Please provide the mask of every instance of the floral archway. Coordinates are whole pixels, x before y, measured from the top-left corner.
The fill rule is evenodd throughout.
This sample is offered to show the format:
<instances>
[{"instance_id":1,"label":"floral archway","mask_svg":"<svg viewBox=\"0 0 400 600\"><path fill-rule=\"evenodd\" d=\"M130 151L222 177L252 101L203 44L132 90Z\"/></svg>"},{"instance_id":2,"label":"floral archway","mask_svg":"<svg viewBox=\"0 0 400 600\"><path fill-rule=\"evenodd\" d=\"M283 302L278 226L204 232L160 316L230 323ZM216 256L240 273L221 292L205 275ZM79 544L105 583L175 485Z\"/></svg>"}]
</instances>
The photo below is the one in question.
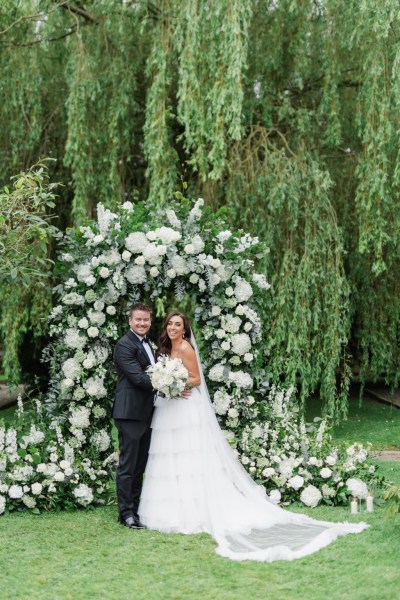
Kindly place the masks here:
<instances>
[{"instance_id":1,"label":"floral archway","mask_svg":"<svg viewBox=\"0 0 400 600\"><path fill-rule=\"evenodd\" d=\"M110 416L115 382L112 353L129 305L145 298L160 311L167 295L172 293L176 304L191 295L195 307L192 319L200 336L203 362L215 410L243 463L278 501L282 493L288 500L302 495L302 501L312 507L321 500L345 499L343 474L366 470L364 448L354 447L350 459L329 445L324 421L306 435L305 425L290 408L291 390L284 392L272 388L267 398L263 365L262 326L259 314L269 286L264 276L254 271L255 260L266 250L256 237L228 230L221 214L204 208L201 198L193 205L182 197L172 207L157 211L142 203L125 202L116 214L99 205L97 221L67 232L59 241L58 273L64 281L55 289L59 299L49 318L52 341L43 355L50 368L50 387L43 405L37 402L33 422L24 420L20 403L21 428L0 428L0 513L23 506L35 511L46 508L108 502L115 491L110 485L109 472L114 458Z\"/></svg>"}]
</instances>

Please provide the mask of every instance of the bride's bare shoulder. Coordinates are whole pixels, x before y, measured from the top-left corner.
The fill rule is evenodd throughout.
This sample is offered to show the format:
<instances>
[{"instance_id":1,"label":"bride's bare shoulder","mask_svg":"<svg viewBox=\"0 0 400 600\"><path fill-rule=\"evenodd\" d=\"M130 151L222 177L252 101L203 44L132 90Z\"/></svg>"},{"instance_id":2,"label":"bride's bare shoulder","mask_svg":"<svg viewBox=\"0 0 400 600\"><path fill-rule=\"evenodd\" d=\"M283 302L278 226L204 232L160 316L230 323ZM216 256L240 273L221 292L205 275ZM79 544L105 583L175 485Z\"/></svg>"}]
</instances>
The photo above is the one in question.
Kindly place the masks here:
<instances>
[{"instance_id":1,"label":"bride's bare shoulder","mask_svg":"<svg viewBox=\"0 0 400 600\"><path fill-rule=\"evenodd\" d=\"M195 352L192 346L188 341L184 340L183 339L182 344L180 349L183 356L194 356L195 354Z\"/></svg>"}]
</instances>

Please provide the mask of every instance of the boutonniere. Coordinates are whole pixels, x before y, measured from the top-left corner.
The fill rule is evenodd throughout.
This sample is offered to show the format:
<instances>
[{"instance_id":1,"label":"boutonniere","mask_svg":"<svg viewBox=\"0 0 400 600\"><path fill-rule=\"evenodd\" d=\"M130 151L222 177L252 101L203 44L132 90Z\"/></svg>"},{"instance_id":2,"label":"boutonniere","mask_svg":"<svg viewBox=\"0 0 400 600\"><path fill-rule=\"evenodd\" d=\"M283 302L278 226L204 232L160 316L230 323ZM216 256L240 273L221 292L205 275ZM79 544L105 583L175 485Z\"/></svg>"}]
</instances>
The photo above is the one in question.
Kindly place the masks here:
<instances>
[{"instance_id":1,"label":"boutonniere","mask_svg":"<svg viewBox=\"0 0 400 600\"><path fill-rule=\"evenodd\" d=\"M157 351L157 345L152 341L150 341L150 345L153 351Z\"/></svg>"}]
</instances>

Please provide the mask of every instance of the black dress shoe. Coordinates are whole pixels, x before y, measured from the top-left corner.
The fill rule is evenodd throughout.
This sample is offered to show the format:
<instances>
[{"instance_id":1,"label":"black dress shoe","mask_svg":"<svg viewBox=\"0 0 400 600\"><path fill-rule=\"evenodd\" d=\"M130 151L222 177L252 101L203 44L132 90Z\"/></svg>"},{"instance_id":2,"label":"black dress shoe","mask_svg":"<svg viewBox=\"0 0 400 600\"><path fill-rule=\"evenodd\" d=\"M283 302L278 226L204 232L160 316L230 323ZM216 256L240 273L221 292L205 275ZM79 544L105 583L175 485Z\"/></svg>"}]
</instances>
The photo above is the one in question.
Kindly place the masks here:
<instances>
[{"instance_id":1,"label":"black dress shoe","mask_svg":"<svg viewBox=\"0 0 400 600\"><path fill-rule=\"evenodd\" d=\"M130 516L125 519L123 519L120 515L118 518L118 522L123 525L129 528L134 529L146 529L145 525L143 525L140 521L138 516Z\"/></svg>"}]
</instances>

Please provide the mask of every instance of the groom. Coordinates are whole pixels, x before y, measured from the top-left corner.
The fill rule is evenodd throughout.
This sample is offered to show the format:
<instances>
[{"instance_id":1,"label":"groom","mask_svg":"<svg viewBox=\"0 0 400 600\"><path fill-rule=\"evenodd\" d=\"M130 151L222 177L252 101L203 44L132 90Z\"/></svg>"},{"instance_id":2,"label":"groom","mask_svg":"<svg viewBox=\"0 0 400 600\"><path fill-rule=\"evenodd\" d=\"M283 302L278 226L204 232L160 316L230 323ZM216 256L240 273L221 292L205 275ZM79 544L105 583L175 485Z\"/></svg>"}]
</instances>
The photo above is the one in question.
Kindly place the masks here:
<instances>
[{"instance_id":1,"label":"groom","mask_svg":"<svg viewBox=\"0 0 400 600\"><path fill-rule=\"evenodd\" d=\"M114 404L112 413L118 433L120 454L116 482L119 517L119 522L123 525L133 529L142 529L146 527L139 520L138 510L142 486L142 481L148 457L151 433L150 425L153 409L154 392L149 376L146 371L149 365L155 363L155 355L146 335L150 328L152 311L150 307L142 303L136 303L130 307L129 323L130 329L117 343L114 352L114 360L118 377Z\"/></svg>"}]
</instances>

